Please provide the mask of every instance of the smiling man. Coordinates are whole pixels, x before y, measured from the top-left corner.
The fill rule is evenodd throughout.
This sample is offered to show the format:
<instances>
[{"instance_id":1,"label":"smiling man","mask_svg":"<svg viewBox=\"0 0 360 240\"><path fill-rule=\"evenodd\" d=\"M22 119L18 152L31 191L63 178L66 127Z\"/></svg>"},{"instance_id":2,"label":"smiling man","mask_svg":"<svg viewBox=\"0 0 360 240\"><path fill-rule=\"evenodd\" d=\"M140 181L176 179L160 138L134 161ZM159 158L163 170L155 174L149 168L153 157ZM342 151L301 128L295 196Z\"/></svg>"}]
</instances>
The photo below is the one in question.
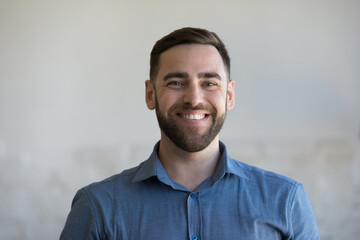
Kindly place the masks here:
<instances>
[{"instance_id":1,"label":"smiling man","mask_svg":"<svg viewBox=\"0 0 360 240\"><path fill-rule=\"evenodd\" d=\"M150 79L145 82L147 107L156 112L162 138L155 146L151 156L137 167L128 170L97 183L92 184L79 190L73 201L71 210L60 239L191 239L217 240L222 239L319 239L318 233L313 213L306 192L301 184L286 177L250 166L232 159L228 156L225 145L219 141L219 133L225 120L227 111L233 108L235 98L234 81L230 79L230 59L223 43L214 32L196 28L183 28L173 32L158 41L151 52L150 67Z\"/></svg>"}]
</instances>

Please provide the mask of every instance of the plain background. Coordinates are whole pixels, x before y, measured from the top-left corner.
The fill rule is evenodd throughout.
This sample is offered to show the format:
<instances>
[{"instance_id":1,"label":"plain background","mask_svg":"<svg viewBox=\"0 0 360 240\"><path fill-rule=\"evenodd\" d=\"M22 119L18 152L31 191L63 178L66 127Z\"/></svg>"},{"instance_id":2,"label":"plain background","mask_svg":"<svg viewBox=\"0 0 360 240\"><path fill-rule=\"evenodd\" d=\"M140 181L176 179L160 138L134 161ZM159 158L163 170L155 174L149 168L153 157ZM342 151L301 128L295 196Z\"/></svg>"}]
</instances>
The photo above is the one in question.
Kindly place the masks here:
<instances>
[{"instance_id":1,"label":"plain background","mask_svg":"<svg viewBox=\"0 0 360 240\"><path fill-rule=\"evenodd\" d=\"M355 239L359 236L360 204L360 0L231 0L227 1L199 0L170 1L166 0L142 1L102 1L98 0L66 1L52 1L0 0L0 239L58 239L74 195L79 188L137 165L148 157L160 135L155 114L147 109L144 100L144 82L148 77L150 51L156 40L178 28L189 26L206 28L217 33L226 44L232 59L232 77L236 82L236 107L229 113L220 138L228 145L229 154L238 160L286 175L303 183L311 200L322 239Z\"/></svg>"}]
</instances>

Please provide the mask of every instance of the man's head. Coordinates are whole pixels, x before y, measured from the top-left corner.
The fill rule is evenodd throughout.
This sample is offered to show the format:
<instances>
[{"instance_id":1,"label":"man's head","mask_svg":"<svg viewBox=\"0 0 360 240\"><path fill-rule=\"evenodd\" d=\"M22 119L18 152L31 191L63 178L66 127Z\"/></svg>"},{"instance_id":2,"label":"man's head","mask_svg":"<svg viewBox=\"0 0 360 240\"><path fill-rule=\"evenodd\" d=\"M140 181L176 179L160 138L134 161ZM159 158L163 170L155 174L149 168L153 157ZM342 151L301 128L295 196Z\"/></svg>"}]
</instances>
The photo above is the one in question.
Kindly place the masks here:
<instances>
[{"instance_id":1,"label":"man's head","mask_svg":"<svg viewBox=\"0 0 360 240\"><path fill-rule=\"evenodd\" d=\"M220 55L223 61L225 69L227 74L228 80L230 79L230 58L228 54L227 50L224 44L221 40L216 33L205 30L207 29L193 28L187 27L189 28L184 28L173 31L173 32L157 41L152 50L150 56L150 80L153 82L155 79L159 69L159 64L160 55L167 50L175 46L183 44L191 44L210 45L216 48Z\"/></svg>"},{"instance_id":2,"label":"man's head","mask_svg":"<svg viewBox=\"0 0 360 240\"><path fill-rule=\"evenodd\" d=\"M230 60L224 45L215 34L202 29L186 28L175 31L157 42L151 54L151 80L146 80L146 102L149 109L155 109L161 132L161 141L171 142L179 148L188 152L197 152L206 148L210 143L214 143L218 138L219 132L224 122L227 110L232 109L234 102L234 81L229 79L230 65Z\"/></svg>"}]
</instances>

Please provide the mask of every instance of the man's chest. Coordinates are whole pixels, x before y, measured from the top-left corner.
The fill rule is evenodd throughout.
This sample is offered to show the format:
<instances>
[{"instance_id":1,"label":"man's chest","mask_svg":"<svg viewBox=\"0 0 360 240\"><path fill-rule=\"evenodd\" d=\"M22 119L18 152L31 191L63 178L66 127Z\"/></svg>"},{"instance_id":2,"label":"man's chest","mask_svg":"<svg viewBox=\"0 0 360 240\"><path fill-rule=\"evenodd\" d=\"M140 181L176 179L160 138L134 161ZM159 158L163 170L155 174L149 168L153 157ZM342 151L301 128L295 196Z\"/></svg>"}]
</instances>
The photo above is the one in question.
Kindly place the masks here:
<instances>
[{"instance_id":1,"label":"man's chest","mask_svg":"<svg viewBox=\"0 0 360 240\"><path fill-rule=\"evenodd\" d=\"M231 194L211 196L208 194L180 192L169 195L145 195L140 198L133 199L130 201L123 201L115 202L110 215L105 217L105 222L102 223L104 237L109 239L198 239L214 240L223 239L282 239L281 236L284 231L284 227L280 221L275 217L270 217L264 209L270 207L255 201L248 202L247 200Z\"/></svg>"}]
</instances>

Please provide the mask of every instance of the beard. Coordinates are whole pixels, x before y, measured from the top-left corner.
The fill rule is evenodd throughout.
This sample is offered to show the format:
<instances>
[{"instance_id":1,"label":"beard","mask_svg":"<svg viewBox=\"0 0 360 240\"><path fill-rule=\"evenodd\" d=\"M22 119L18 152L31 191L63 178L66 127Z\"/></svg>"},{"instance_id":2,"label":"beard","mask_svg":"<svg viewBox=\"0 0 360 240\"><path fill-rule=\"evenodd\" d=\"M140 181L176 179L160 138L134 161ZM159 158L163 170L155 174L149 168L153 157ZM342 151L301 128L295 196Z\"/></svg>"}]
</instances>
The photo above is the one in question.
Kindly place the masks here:
<instances>
[{"instance_id":1,"label":"beard","mask_svg":"<svg viewBox=\"0 0 360 240\"><path fill-rule=\"evenodd\" d=\"M214 139L219 133L224 123L226 116L226 107L225 112L221 115L217 117L217 110L212 106L204 106L202 103L196 106L192 106L188 103L180 104L175 104L169 109L168 114L169 118L168 119L161 113L157 99L155 95L156 112L158 123L160 128L163 132L176 146L185 151L190 152L196 152L201 151L207 147ZM174 112L180 110L207 110L210 114L206 117L211 117L212 120L210 125L203 134L198 133L199 127L195 126L185 126L176 120Z\"/></svg>"}]
</instances>

